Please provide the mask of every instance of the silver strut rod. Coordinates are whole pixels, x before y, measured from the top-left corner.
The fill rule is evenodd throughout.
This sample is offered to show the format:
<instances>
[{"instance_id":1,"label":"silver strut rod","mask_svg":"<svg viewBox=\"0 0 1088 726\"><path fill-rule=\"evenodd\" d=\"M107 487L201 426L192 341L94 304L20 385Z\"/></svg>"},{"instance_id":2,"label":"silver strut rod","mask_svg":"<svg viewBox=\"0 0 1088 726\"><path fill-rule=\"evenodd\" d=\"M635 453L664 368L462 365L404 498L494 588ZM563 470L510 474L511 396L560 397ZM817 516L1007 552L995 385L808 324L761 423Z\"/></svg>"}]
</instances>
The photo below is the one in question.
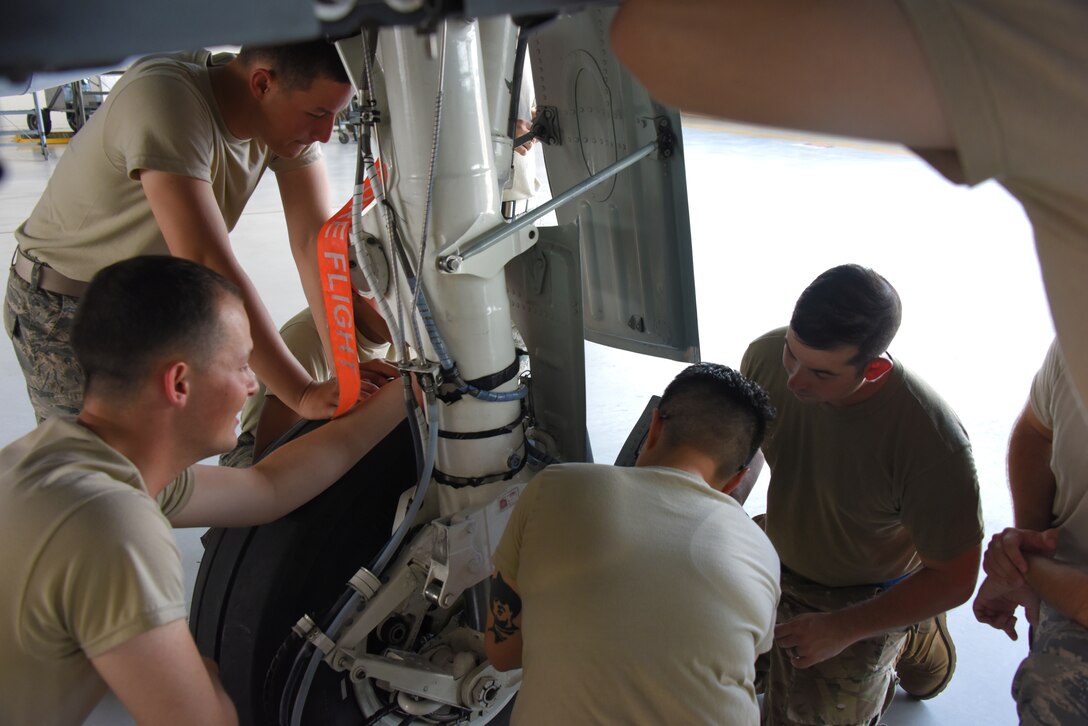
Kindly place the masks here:
<instances>
[{"instance_id":1,"label":"silver strut rod","mask_svg":"<svg viewBox=\"0 0 1088 726\"><path fill-rule=\"evenodd\" d=\"M445 272L454 272L458 270L462 261L483 252L507 237L529 225L550 212L614 176L625 169L653 153L658 147L658 142L655 140L626 157L614 163L541 206L519 216L512 222L498 227L465 243L467 248L462 252L448 255L438 260L439 269Z\"/></svg>"}]
</instances>

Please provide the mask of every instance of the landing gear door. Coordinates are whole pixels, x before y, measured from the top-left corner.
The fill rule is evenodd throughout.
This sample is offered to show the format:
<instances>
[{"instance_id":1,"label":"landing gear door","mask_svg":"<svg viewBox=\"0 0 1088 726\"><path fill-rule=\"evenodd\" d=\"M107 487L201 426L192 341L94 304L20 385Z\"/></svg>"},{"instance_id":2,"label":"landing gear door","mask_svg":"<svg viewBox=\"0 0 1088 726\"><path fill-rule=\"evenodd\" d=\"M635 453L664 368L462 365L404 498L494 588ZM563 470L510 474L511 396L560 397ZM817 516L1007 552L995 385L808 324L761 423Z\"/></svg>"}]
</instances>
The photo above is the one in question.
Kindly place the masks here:
<instances>
[{"instance_id":1,"label":"landing gear door","mask_svg":"<svg viewBox=\"0 0 1088 726\"><path fill-rule=\"evenodd\" d=\"M538 113L551 114L552 143L544 143L544 155L552 195L557 195L660 139L661 143L654 152L557 210L559 225L578 224L582 261L582 292L586 339L600 344L677 361L694 362L699 359L698 329L680 113L657 103L619 63L609 49L609 29L614 8L588 10L555 21L533 33L528 52L534 80Z\"/></svg>"}]
</instances>

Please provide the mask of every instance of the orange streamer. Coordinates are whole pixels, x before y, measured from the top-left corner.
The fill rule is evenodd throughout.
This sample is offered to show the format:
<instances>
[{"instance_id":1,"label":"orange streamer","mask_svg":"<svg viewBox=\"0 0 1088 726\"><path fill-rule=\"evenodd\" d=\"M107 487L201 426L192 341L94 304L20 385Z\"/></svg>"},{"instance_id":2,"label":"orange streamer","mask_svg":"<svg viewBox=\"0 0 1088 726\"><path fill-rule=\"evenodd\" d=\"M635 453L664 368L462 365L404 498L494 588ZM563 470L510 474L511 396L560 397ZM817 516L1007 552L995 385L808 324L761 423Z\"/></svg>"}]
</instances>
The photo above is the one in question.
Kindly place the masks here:
<instances>
[{"instance_id":1,"label":"orange streamer","mask_svg":"<svg viewBox=\"0 0 1088 726\"><path fill-rule=\"evenodd\" d=\"M318 236L318 266L333 357L333 362L339 384L339 402L333 417L338 417L353 407L358 399L361 384L357 346L348 250L349 238L352 222L352 201L350 200L322 226ZM364 213L374 204L374 194L368 179L364 181L363 200Z\"/></svg>"}]
</instances>

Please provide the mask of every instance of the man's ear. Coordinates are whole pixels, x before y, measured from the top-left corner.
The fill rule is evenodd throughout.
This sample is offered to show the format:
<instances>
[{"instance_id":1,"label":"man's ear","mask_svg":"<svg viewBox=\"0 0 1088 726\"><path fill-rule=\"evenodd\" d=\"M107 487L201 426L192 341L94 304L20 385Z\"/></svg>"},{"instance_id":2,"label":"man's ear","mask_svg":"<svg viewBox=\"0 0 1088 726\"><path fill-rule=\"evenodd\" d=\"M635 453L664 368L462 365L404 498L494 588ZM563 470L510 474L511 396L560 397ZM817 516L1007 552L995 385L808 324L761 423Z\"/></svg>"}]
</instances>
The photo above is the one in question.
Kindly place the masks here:
<instances>
[{"instance_id":1,"label":"man's ear","mask_svg":"<svg viewBox=\"0 0 1088 726\"><path fill-rule=\"evenodd\" d=\"M663 419L661 417L657 408L652 413L651 423L646 437L640 449L636 464L642 459L643 455L651 451L657 444L660 438Z\"/></svg>"},{"instance_id":2,"label":"man's ear","mask_svg":"<svg viewBox=\"0 0 1088 726\"><path fill-rule=\"evenodd\" d=\"M725 494L730 494L741 482L750 470L750 467L745 467L734 473L730 478L726 480L720 491Z\"/></svg>"},{"instance_id":3,"label":"man's ear","mask_svg":"<svg viewBox=\"0 0 1088 726\"><path fill-rule=\"evenodd\" d=\"M883 357L879 357L870 361L866 366L863 372L863 378L869 382L874 382L890 371L893 366L892 362L888 359Z\"/></svg>"},{"instance_id":4,"label":"man's ear","mask_svg":"<svg viewBox=\"0 0 1088 726\"><path fill-rule=\"evenodd\" d=\"M186 403L190 393L190 380L191 370L185 362L175 361L168 364L162 374L162 390L169 405L176 407L183 407Z\"/></svg>"},{"instance_id":5,"label":"man's ear","mask_svg":"<svg viewBox=\"0 0 1088 726\"><path fill-rule=\"evenodd\" d=\"M261 100L268 94L272 87L273 79L271 71L267 68L257 67L250 70L249 81L249 89L254 98Z\"/></svg>"}]
</instances>

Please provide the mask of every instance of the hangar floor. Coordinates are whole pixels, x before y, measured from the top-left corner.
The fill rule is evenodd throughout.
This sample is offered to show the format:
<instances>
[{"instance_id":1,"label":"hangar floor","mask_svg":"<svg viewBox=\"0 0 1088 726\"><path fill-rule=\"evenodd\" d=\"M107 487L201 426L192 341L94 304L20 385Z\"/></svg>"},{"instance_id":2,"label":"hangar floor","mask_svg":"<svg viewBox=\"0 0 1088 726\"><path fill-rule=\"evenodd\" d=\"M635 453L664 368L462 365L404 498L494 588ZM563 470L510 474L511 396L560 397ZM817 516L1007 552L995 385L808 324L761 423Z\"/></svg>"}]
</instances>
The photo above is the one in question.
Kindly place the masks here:
<instances>
[{"instance_id":1,"label":"hangar floor","mask_svg":"<svg viewBox=\"0 0 1088 726\"><path fill-rule=\"evenodd\" d=\"M1025 216L1007 194L991 183L974 190L955 189L902 149L841 140L796 136L689 118L685 120L686 155L703 359L737 365L748 340L786 322L798 293L822 270L849 260L872 266L895 283L905 303L904 325L891 351L951 401L972 437L982 488L987 534L1012 522L1004 478L1004 454L1008 433L1053 334ZM901 693L884 721L895 726L974 723L1011 724L1017 722L1008 684L1026 649L1023 624L1018 643L974 621L966 605L951 612L950 621L959 652L959 672L943 696L926 703L913 702ZM612 461L648 397L662 389L681 365L587 344L589 426L597 461ZM274 319L282 323L305 305L290 258L274 180L263 181L232 236L238 257L262 292ZM0 255L10 256L15 244L12 231L29 214L57 160L43 161L33 147L0 149L5 175L0 184ZM0 343L0 443L10 442L35 424L11 347ZM335 198L347 198L354 167L352 149L334 141L325 148ZM201 554L198 530L178 530L190 589ZM106 700L87 723L97 726L116 726L132 723L115 701ZM750 513L762 512L766 485L759 485L747 504Z\"/></svg>"}]
</instances>

